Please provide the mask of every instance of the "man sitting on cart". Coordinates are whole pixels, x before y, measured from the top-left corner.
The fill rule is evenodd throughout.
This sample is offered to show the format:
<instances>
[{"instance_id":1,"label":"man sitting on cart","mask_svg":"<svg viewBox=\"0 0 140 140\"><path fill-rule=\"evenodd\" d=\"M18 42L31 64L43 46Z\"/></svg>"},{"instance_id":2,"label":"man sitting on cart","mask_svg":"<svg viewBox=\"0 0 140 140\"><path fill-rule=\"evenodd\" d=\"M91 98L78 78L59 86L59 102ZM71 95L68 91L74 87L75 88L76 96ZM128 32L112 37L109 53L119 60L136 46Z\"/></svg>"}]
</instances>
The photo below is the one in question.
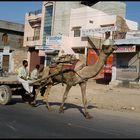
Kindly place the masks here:
<instances>
[{"instance_id":1,"label":"man sitting on cart","mask_svg":"<svg viewBox=\"0 0 140 140\"><path fill-rule=\"evenodd\" d=\"M27 60L23 60L22 64L24 65L18 69L18 81L21 82L22 86L23 84L23 87L25 90L26 91L25 94L30 95L28 96L32 97L35 95L32 94L33 90L33 86L29 86L29 83L33 82L29 79L29 73L27 68L28 66L28 61Z\"/></svg>"},{"instance_id":2,"label":"man sitting on cart","mask_svg":"<svg viewBox=\"0 0 140 140\"><path fill-rule=\"evenodd\" d=\"M35 68L31 73L31 78L32 80L36 80L40 77L39 72L40 65L37 64Z\"/></svg>"}]
</instances>

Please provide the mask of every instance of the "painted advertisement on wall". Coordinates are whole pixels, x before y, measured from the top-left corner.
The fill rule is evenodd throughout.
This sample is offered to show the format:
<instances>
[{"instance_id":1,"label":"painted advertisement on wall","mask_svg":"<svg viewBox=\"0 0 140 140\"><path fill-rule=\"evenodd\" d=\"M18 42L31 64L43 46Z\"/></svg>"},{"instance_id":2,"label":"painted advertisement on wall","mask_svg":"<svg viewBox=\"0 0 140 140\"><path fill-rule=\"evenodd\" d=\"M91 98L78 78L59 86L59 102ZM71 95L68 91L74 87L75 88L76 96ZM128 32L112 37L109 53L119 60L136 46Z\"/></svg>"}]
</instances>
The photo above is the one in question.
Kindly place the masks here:
<instances>
[{"instance_id":1,"label":"painted advertisement on wall","mask_svg":"<svg viewBox=\"0 0 140 140\"><path fill-rule=\"evenodd\" d=\"M112 78L110 77L112 74L112 67L113 59L113 55L111 54L108 58L104 66L100 72L94 79L100 79L101 78L108 79ZM96 51L92 49L88 49L87 61L87 65L94 65L96 62L99 56Z\"/></svg>"}]
</instances>

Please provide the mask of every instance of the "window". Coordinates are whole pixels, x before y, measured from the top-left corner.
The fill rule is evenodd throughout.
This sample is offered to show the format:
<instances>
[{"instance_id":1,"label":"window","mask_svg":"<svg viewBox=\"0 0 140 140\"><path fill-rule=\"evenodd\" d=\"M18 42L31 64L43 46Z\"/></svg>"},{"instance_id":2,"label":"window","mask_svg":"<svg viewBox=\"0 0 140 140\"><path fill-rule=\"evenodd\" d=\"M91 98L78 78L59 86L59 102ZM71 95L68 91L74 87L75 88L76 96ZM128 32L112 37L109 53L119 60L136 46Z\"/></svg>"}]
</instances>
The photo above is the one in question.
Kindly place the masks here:
<instances>
[{"instance_id":1,"label":"window","mask_svg":"<svg viewBox=\"0 0 140 140\"><path fill-rule=\"evenodd\" d=\"M93 21L92 20L88 20L90 21L88 22L93 24Z\"/></svg>"},{"instance_id":2,"label":"window","mask_svg":"<svg viewBox=\"0 0 140 140\"><path fill-rule=\"evenodd\" d=\"M6 33L5 32L2 36L2 41L4 45L5 46L9 44L8 38L8 34Z\"/></svg>"},{"instance_id":3,"label":"window","mask_svg":"<svg viewBox=\"0 0 140 140\"><path fill-rule=\"evenodd\" d=\"M110 32L105 32L105 39L108 39L110 36Z\"/></svg>"},{"instance_id":4,"label":"window","mask_svg":"<svg viewBox=\"0 0 140 140\"><path fill-rule=\"evenodd\" d=\"M80 28L82 27L73 27L72 29L74 32L74 37L80 37L81 33Z\"/></svg>"},{"instance_id":5,"label":"window","mask_svg":"<svg viewBox=\"0 0 140 140\"><path fill-rule=\"evenodd\" d=\"M108 39L110 36L111 35L111 32L110 31L105 32L105 39ZM100 25L101 27L111 27L114 26L114 24L105 24L105 25ZM113 32L113 31L112 32Z\"/></svg>"},{"instance_id":6,"label":"window","mask_svg":"<svg viewBox=\"0 0 140 140\"><path fill-rule=\"evenodd\" d=\"M40 32L40 27L35 27L34 30L34 40L39 40Z\"/></svg>"},{"instance_id":7,"label":"window","mask_svg":"<svg viewBox=\"0 0 140 140\"><path fill-rule=\"evenodd\" d=\"M114 26L114 24L107 24L103 25L99 25L102 27L107 27Z\"/></svg>"},{"instance_id":8,"label":"window","mask_svg":"<svg viewBox=\"0 0 140 140\"><path fill-rule=\"evenodd\" d=\"M43 64L44 66L45 58L44 56L40 56L40 64Z\"/></svg>"},{"instance_id":9,"label":"window","mask_svg":"<svg viewBox=\"0 0 140 140\"><path fill-rule=\"evenodd\" d=\"M44 28L44 29L46 33L46 35L49 35L47 36L51 35L51 26L48 26Z\"/></svg>"},{"instance_id":10,"label":"window","mask_svg":"<svg viewBox=\"0 0 140 140\"><path fill-rule=\"evenodd\" d=\"M80 30L74 30L74 37L80 37Z\"/></svg>"},{"instance_id":11,"label":"window","mask_svg":"<svg viewBox=\"0 0 140 140\"><path fill-rule=\"evenodd\" d=\"M22 46L23 44L23 40L24 39L20 38L18 40L19 45Z\"/></svg>"},{"instance_id":12,"label":"window","mask_svg":"<svg viewBox=\"0 0 140 140\"><path fill-rule=\"evenodd\" d=\"M53 9L53 5L48 5L50 6L46 6L45 17L44 21L45 19L44 24L44 34L43 37L44 35L43 40L43 44L45 44L46 40L46 36L51 36L52 23Z\"/></svg>"}]
</instances>

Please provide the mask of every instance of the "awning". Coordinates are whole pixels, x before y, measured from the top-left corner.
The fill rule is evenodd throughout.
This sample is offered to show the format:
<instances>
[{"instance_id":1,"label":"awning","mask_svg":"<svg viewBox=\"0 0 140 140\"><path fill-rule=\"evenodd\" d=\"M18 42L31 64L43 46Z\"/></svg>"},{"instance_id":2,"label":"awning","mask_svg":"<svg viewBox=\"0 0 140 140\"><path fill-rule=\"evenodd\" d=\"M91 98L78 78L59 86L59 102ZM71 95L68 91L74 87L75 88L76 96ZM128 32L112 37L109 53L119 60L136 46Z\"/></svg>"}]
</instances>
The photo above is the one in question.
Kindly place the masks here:
<instances>
[{"instance_id":1,"label":"awning","mask_svg":"<svg viewBox=\"0 0 140 140\"><path fill-rule=\"evenodd\" d=\"M134 45L140 45L140 38L130 38L128 39L116 39L115 42L116 45L131 45L129 44Z\"/></svg>"}]
</instances>

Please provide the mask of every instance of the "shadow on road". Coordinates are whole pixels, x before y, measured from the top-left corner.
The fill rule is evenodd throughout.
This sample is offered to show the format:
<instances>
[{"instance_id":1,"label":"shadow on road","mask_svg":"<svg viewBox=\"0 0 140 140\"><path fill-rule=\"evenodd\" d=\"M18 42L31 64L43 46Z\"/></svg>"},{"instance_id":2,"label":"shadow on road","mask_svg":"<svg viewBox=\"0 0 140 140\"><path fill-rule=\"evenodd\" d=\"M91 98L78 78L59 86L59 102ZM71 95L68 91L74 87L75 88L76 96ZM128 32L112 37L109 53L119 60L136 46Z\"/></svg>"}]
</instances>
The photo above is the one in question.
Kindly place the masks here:
<instances>
[{"instance_id":1,"label":"shadow on road","mask_svg":"<svg viewBox=\"0 0 140 140\"><path fill-rule=\"evenodd\" d=\"M64 106L64 111L70 109L74 108L79 110L81 113L82 114L85 116L83 111L84 107L82 106L80 106L75 104L69 103L65 103ZM20 104L26 103L21 99L23 98L12 98L12 100L6 105L14 105L18 103L22 103ZM37 100L37 102L36 106L33 107L37 107L42 105L46 105L46 103L41 100ZM62 104L59 102L49 102L49 103L51 107L54 106L59 106ZM94 106L90 105L86 108L90 109L97 108L97 106Z\"/></svg>"},{"instance_id":2,"label":"shadow on road","mask_svg":"<svg viewBox=\"0 0 140 140\"><path fill-rule=\"evenodd\" d=\"M6 105L14 105L18 103L26 103L20 98L12 98L11 101Z\"/></svg>"},{"instance_id":3,"label":"shadow on road","mask_svg":"<svg viewBox=\"0 0 140 140\"><path fill-rule=\"evenodd\" d=\"M78 109L81 113L82 114L85 116L84 112L83 111L84 107L74 104L70 103L65 103L64 106L64 111L68 109L74 108ZM51 107L54 106L59 106L62 104L59 102L49 102L49 103ZM42 105L47 105L43 102L41 101L43 100L38 100L37 102L37 106L35 107ZM90 109L97 108L97 106L94 106L90 105L86 108Z\"/></svg>"}]
</instances>

